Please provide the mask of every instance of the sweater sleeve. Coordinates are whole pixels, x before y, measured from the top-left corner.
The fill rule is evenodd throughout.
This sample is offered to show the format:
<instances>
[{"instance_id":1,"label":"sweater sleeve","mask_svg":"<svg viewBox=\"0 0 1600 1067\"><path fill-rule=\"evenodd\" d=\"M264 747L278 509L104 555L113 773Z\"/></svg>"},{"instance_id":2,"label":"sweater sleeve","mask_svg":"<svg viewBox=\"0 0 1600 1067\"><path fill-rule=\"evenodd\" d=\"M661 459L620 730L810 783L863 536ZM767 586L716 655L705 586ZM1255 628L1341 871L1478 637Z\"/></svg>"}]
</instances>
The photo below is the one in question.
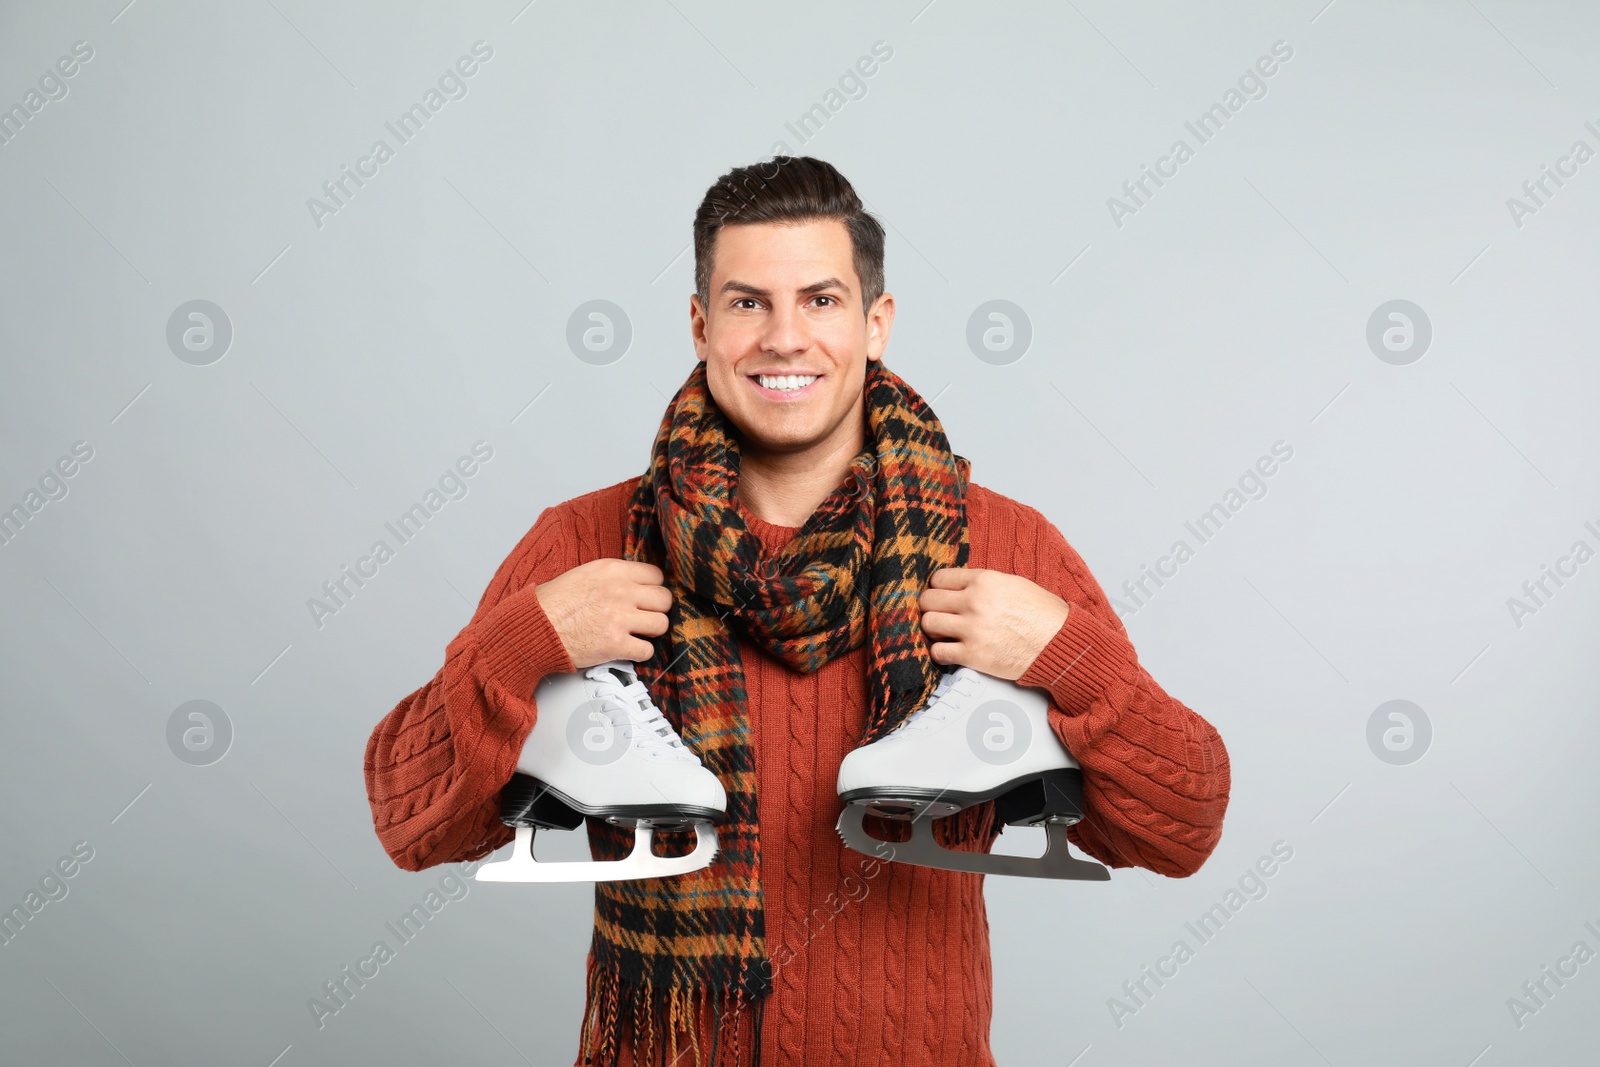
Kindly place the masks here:
<instances>
[{"instance_id":1,"label":"sweater sleeve","mask_svg":"<svg viewBox=\"0 0 1600 1067\"><path fill-rule=\"evenodd\" d=\"M483 595L472 619L446 647L444 663L431 680L405 698L377 724L366 745L364 775L376 832L387 854L398 867L412 872L443 863L481 858L510 840L513 834L498 818L498 793L513 773L522 745L536 718L533 689L546 674L573 671L572 660L535 596L535 584L554 578L564 567L560 512L547 508L500 567Z\"/></svg>"},{"instance_id":2,"label":"sweater sleeve","mask_svg":"<svg viewBox=\"0 0 1600 1067\"><path fill-rule=\"evenodd\" d=\"M1070 602L1068 618L1018 683L1047 690L1052 699L1051 722L1057 734L1082 767L1086 818L1068 830L1069 840L1109 867L1139 866L1170 877L1186 877L1198 871L1218 843L1231 786L1229 758L1218 731L1200 715L1166 693L1142 667L1120 619L1081 557L1042 514L1037 582Z\"/></svg>"}]
</instances>

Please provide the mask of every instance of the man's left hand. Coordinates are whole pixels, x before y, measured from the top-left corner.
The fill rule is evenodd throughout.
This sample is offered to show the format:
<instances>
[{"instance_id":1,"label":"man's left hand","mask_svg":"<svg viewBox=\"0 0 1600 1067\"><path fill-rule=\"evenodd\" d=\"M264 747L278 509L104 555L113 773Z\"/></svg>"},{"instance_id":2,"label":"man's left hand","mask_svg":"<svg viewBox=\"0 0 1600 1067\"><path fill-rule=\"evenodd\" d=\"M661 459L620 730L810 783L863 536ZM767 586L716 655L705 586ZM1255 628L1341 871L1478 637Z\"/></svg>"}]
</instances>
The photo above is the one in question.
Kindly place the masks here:
<instances>
[{"instance_id":1,"label":"man's left hand","mask_svg":"<svg viewBox=\"0 0 1600 1067\"><path fill-rule=\"evenodd\" d=\"M1063 625L1070 611L1070 603L1026 578L991 569L969 568L945 568L935 571L919 599L923 631L930 640L930 653L936 663L962 665L1003 680L1016 681L1025 673Z\"/></svg>"}]
</instances>

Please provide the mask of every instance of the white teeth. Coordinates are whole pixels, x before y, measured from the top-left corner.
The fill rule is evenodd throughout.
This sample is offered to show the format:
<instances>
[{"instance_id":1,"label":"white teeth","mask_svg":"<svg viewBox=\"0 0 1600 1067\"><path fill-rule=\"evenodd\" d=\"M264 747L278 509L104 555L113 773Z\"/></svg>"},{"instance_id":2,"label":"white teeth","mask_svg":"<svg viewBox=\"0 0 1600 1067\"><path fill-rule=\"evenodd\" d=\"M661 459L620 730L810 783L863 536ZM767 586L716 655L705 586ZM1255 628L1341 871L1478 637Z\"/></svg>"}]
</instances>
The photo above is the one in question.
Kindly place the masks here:
<instances>
[{"instance_id":1,"label":"white teeth","mask_svg":"<svg viewBox=\"0 0 1600 1067\"><path fill-rule=\"evenodd\" d=\"M780 376L758 375L758 381L763 387L779 391L793 391L807 386L816 380L818 376L812 375L792 375Z\"/></svg>"}]
</instances>

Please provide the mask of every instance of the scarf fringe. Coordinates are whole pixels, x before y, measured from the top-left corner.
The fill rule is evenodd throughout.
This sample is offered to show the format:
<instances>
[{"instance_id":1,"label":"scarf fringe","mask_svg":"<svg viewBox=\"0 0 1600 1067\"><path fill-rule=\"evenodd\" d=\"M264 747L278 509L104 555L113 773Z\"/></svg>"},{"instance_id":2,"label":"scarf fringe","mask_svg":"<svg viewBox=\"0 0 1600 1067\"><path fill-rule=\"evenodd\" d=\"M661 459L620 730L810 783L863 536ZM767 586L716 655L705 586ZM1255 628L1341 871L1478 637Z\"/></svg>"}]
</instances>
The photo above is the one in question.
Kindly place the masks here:
<instances>
[{"instance_id":1,"label":"scarf fringe","mask_svg":"<svg viewBox=\"0 0 1600 1067\"><path fill-rule=\"evenodd\" d=\"M597 965L590 956L586 985L586 1005L578 1062L595 1067L618 1067L621 1063L623 1032L628 1033L632 1063L660 1067L760 1067L765 997L751 998L738 989L718 990L673 985L659 991L648 979L641 983L630 982L617 973ZM741 1038L742 1009L750 1007L753 1039L749 1060L744 1059ZM700 1037L709 1028L709 1051L703 1048ZM687 1041L680 1040L680 1030L687 1033ZM730 1030L726 1044L723 1039L724 1030Z\"/></svg>"},{"instance_id":2,"label":"scarf fringe","mask_svg":"<svg viewBox=\"0 0 1600 1067\"><path fill-rule=\"evenodd\" d=\"M995 824L995 804L991 801L972 806L953 816L933 824L934 838L947 847L963 848L969 845L978 845L977 851L986 851L999 832Z\"/></svg>"},{"instance_id":3,"label":"scarf fringe","mask_svg":"<svg viewBox=\"0 0 1600 1067\"><path fill-rule=\"evenodd\" d=\"M868 646L869 742L897 726L934 689L937 671L919 631L915 598L941 566L965 567L970 550L965 502L971 464L953 453L937 416L916 391L879 361L868 367L864 388L867 441L844 478L774 562L761 559L761 543L737 517L738 436L711 396L704 363L697 363L668 405L652 447L651 460L629 503L624 557L661 566L674 599L668 627L638 671L668 722L722 782L728 796L723 845L714 868L690 881L595 885L597 922L591 954L581 1062L607 1067L618 1064L627 1030L635 1063L701 1067L747 1067L740 1041L746 1006L755 1023L751 1050L759 1064L762 1008L771 990L771 962L765 953L753 730L735 630L795 670L806 674L864 643ZM991 803L935 824L934 831L947 847L982 848L996 834ZM620 832L589 827L596 860L626 847ZM688 851L685 831L661 834L676 856ZM701 938L692 951L681 947L681 930ZM711 1064L699 1039L707 1033ZM731 1044L721 1032L732 1021Z\"/></svg>"}]
</instances>

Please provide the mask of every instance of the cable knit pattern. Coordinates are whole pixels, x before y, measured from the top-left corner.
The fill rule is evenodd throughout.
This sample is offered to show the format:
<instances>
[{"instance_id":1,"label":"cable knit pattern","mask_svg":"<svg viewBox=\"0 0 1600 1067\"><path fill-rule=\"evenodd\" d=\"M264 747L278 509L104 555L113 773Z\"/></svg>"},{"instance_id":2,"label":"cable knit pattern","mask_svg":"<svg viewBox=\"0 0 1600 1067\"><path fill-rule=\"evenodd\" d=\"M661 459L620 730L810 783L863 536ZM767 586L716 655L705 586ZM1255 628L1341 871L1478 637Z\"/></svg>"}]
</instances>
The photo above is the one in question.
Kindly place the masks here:
<instances>
[{"instance_id":1,"label":"cable knit pattern","mask_svg":"<svg viewBox=\"0 0 1600 1067\"><path fill-rule=\"evenodd\" d=\"M799 675L741 638L757 757L761 875L775 982L763 1026L764 1065L969 1067L994 1064L987 1037L992 1016L992 973L982 876L882 862L844 849L835 831L837 769L866 722L865 649L850 651L811 675ZM1070 603L1067 621L1019 682L1049 693L1051 726L1083 766L1086 818L1068 832L1076 847L1111 867L1140 866L1174 878L1196 872L1218 843L1230 788L1228 754L1212 724L1167 694L1144 670L1101 588L1061 534L1036 510L974 484L969 487L970 566L1022 574ZM590 559L620 556L632 478L546 510L497 570L471 620L448 646L439 673L397 705L376 727L366 748L365 775L376 831L391 860L407 871L483 856L512 839L498 817L498 798L537 714L531 691L544 675L574 669L532 588ZM746 522L772 553L797 531L746 514ZM723 1035L751 1048L751 1019L747 1013ZM698 1021L700 1048L709 1051L712 1019L704 1013ZM622 1063L635 1062L625 1043ZM691 1036L679 1028L680 1049Z\"/></svg>"}]
</instances>

